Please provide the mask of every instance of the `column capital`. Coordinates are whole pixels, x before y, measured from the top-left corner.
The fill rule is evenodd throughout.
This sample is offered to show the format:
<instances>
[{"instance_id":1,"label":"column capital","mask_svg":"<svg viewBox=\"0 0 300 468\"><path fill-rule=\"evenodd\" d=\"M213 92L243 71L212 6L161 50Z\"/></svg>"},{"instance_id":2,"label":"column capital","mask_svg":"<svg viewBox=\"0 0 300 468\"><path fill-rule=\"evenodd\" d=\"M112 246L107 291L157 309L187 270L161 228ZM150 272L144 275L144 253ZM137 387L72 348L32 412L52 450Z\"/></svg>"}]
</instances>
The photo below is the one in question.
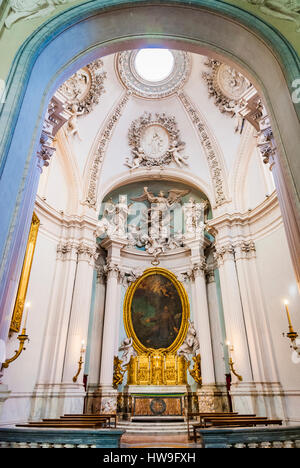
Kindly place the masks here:
<instances>
[{"instance_id":1,"label":"column capital","mask_svg":"<svg viewBox=\"0 0 300 468\"><path fill-rule=\"evenodd\" d=\"M108 261L106 265L104 267L104 271L106 274L108 279L115 278L117 278L118 279L120 275L120 271L119 266L111 261Z\"/></svg>"},{"instance_id":2,"label":"column capital","mask_svg":"<svg viewBox=\"0 0 300 468\"><path fill-rule=\"evenodd\" d=\"M201 259L200 262L194 263L192 267L192 271L194 279L199 276L204 276L207 266L205 259Z\"/></svg>"},{"instance_id":3,"label":"column capital","mask_svg":"<svg viewBox=\"0 0 300 468\"><path fill-rule=\"evenodd\" d=\"M235 258L236 261L243 259L248 259L257 257L256 256L256 249L255 244L253 240L248 240L250 241L240 241L234 244Z\"/></svg>"},{"instance_id":4,"label":"column capital","mask_svg":"<svg viewBox=\"0 0 300 468\"><path fill-rule=\"evenodd\" d=\"M95 261L97 257L96 246L96 245L93 246L84 242L81 242L78 246L77 250L78 256L78 261L86 261L90 262L93 258Z\"/></svg>"},{"instance_id":5,"label":"column capital","mask_svg":"<svg viewBox=\"0 0 300 468\"><path fill-rule=\"evenodd\" d=\"M214 269L213 267L209 267L211 268L207 268L206 273L206 280L208 284L213 283L215 282Z\"/></svg>"},{"instance_id":6,"label":"column capital","mask_svg":"<svg viewBox=\"0 0 300 468\"><path fill-rule=\"evenodd\" d=\"M224 245L219 247L216 247L216 250L214 254L214 257L217 262L218 266L222 265L226 261L234 261L234 248L232 244L228 243Z\"/></svg>"},{"instance_id":7,"label":"column capital","mask_svg":"<svg viewBox=\"0 0 300 468\"><path fill-rule=\"evenodd\" d=\"M78 245L75 243L68 241L66 242L60 242L57 246L57 260L67 261L72 260L77 261L77 251Z\"/></svg>"}]
</instances>

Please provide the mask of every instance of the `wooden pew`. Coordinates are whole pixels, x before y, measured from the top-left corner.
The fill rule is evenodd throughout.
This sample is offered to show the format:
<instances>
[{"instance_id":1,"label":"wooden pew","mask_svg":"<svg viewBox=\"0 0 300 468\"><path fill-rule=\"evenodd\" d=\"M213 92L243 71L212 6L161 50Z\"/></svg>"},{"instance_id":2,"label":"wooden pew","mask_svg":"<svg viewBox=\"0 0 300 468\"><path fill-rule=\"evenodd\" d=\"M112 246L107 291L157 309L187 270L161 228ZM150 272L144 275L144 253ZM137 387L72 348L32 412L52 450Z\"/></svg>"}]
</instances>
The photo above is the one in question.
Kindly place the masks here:
<instances>
[{"instance_id":1,"label":"wooden pew","mask_svg":"<svg viewBox=\"0 0 300 468\"><path fill-rule=\"evenodd\" d=\"M187 421L188 437L190 440L190 422L194 421L194 418L199 418L199 422L201 425L202 421L202 418L206 416L226 416L230 417L232 415L238 415L238 413L224 412L219 412L221 413L215 412L217 413L207 412L195 412L197 413L188 412L186 416Z\"/></svg>"},{"instance_id":2,"label":"wooden pew","mask_svg":"<svg viewBox=\"0 0 300 468\"><path fill-rule=\"evenodd\" d=\"M282 420L274 419L270 419L263 417L253 417L255 418L247 417L249 418L242 417L238 418L238 417L232 418L218 418L214 419L209 417L209 421L204 421L204 427L206 427L206 422L210 422L210 427L222 427L222 428L226 427L230 428L231 427L252 427L261 426L278 425L282 426ZM203 425L194 425L194 442L197 443L197 432L203 429Z\"/></svg>"},{"instance_id":3,"label":"wooden pew","mask_svg":"<svg viewBox=\"0 0 300 468\"><path fill-rule=\"evenodd\" d=\"M100 414L90 413L86 413L84 414L66 414L62 417L65 418L74 418L72 417L80 418L83 420L91 418L105 417L109 417L112 420L114 420L114 425L115 429L117 426L117 414L115 413L104 413Z\"/></svg>"}]
</instances>

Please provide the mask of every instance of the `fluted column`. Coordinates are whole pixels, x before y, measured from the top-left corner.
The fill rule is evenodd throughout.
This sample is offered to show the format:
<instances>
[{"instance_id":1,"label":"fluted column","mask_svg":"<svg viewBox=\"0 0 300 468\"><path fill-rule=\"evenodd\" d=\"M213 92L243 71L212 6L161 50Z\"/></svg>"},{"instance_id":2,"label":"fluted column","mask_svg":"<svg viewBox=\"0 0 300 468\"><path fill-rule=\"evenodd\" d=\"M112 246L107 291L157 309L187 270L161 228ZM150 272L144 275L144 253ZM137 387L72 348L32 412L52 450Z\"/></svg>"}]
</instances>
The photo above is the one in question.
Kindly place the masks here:
<instances>
[{"instance_id":1,"label":"fluted column","mask_svg":"<svg viewBox=\"0 0 300 468\"><path fill-rule=\"evenodd\" d=\"M102 346L102 344L105 304L106 290L106 274L104 273L103 266L99 266L96 271L96 284L94 308L92 330L91 336L90 353L89 378L89 387L98 387L100 380L100 369Z\"/></svg>"},{"instance_id":2,"label":"fluted column","mask_svg":"<svg viewBox=\"0 0 300 468\"><path fill-rule=\"evenodd\" d=\"M244 382L252 382L253 378L250 360L247 334L246 333L244 315L241 299L240 289L235 262L234 249L231 244L227 244L217 248L215 256L218 262L225 321L227 339L234 348L234 350L231 354L236 366L236 370L242 377ZM236 376L232 375L233 382L237 383L238 381Z\"/></svg>"},{"instance_id":3,"label":"fluted column","mask_svg":"<svg viewBox=\"0 0 300 468\"><path fill-rule=\"evenodd\" d=\"M225 383L225 375L226 373L224 359L224 351L223 344L224 340L223 338L220 320L220 313L219 306L216 283L214 273L214 267L208 268L206 273L207 283L207 292L208 302L210 321L212 341L215 374L216 378L216 383L220 385Z\"/></svg>"},{"instance_id":4,"label":"fluted column","mask_svg":"<svg viewBox=\"0 0 300 468\"><path fill-rule=\"evenodd\" d=\"M192 285L194 319L194 321L200 345L201 363L202 385L215 386L215 379L213 357L212 344L210 330L210 326L206 287L205 272L206 265L204 255L204 236L202 238L185 242L186 244L191 250L192 278L193 278Z\"/></svg>"},{"instance_id":5,"label":"fluted column","mask_svg":"<svg viewBox=\"0 0 300 468\"><path fill-rule=\"evenodd\" d=\"M68 326L76 271L77 259L77 251L78 245L71 242L67 242L58 244L57 251L56 266L54 280L51 292L51 299L48 314L48 322L45 336L45 340L38 381L38 385L45 384L57 384L61 382Z\"/></svg>"},{"instance_id":6,"label":"fluted column","mask_svg":"<svg viewBox=\"0 0 300 468\"><path fill-rule=\"evenodd\" d=\"M103 392L113 392L113 370L115 349L116 337L119 331L120 309L119 294L119 290L121 286L119 280L120 271L119 268L121 263L120 252L121 248L127 243L117 239L107 239L100 245L107 250L107 264L106 269L107 279L106 292L105 309L102 344L102 352L100 378L100 385Z\"/></svg>"},{"instance_id":7,"label":"fluted column","mask_svg":"<svg viewBox=\"0 0 300 468\"><path fill-rule=\"evenodd\" d=\"M77 369L77 364L80 356L81 342L83 339L87 344L88 328L90 313L91 300L95 254L96 250L96 245L91 245L82 242L78 248L78 258L74 288L73 292L72 305L68 333L67 343L64 362L63 381L68 383L72 382L73 377L76 373Z\"/></svg>"},{"instance_id":8,"label":"fluted column","mask_svg":"<svg viewBox=\"0 0 300 468\"><path fill-rule=\"evenodd\" d=\"M215 380L213 356L211 335L210 330L210 324L208 306L206 286L205 275L205 268L206 264L203 260L200 264L195 265L193 270L194 274L194 281L196 305L195 316L195 327L198 334L201 358L201 364L202 384L203 386L210 385L215 385Z\"/></svg>"},{"instance_id":9,"label":"fluted column","mask_svg":"<svg viewBox=\"0 0 300 468\"><path fill-rule=\"evenodd\" d=\"M264 303L260 284L258 278L258 273L256 263L256 254L255 243L252 241L241 241L234 244L236 265L238 274L247 332L249 339L249 347L255 385L257 390L265 395L264 399L257 399L256 412L261 415L265 415L272 417L285 418L284 406L282 400L282 390L275 360L275 355L272 341L270 333L270 328Z\"/></svg>"}]
</instances>

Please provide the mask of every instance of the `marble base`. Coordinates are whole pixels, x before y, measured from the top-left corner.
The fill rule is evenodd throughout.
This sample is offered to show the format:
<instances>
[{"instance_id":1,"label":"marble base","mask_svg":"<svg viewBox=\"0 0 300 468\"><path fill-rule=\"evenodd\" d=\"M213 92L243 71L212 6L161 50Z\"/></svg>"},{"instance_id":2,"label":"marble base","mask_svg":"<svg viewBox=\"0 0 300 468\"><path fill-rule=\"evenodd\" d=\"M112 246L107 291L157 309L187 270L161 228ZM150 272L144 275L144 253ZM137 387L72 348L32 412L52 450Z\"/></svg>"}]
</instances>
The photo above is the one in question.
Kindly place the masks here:
<instances>
[{"instance_id":1,"label":"marble base","mask_svg":"<svg viewBox=\"0 0 300 468\"><path fill-rule=\"evenodd\" d=\"M198 389L197 389L196 393L198 400L198 412L224 412L229 411L229 407L226 389L226 386L205 385Z\"/></svg>"},{"instance_id":2,"label":"marble base","mask_svg":"<svg viewBox=\"0 0 300 468\"><path fill-rule=\"evenodd\" d=\"M279 383L252 383L243 382L232 384L230 393L231 395L233 406L233 410L242 414L255 414L258 416L265 416L271 418L286 420L287 418L285 409L283 389Z\"/></svg>"},{"instance_id":3,"label":"marble base","mask_svg":"<svg viewBox=\"0 0 300 468\"><path fill-rule=\"evenodd\" d=\"M11 393L12 392L8 390L8 386L3 384L0 384L0 419L2 415L2 410L5 402L9 397Z\"/></svg>"},{"instance_id":4,"label":"marble base","mask_svg":"<svg viewBox=\"0 0 300 468\"><path fill-rule=\"evenodd\" d=\"M83 414L84 402L86 393L82 384L67 384L41 384L37 385L33 393L31 412L30 419L33 420L39 420L45 418L57 418L65 414Z\"/></svg>"}]
</instances>

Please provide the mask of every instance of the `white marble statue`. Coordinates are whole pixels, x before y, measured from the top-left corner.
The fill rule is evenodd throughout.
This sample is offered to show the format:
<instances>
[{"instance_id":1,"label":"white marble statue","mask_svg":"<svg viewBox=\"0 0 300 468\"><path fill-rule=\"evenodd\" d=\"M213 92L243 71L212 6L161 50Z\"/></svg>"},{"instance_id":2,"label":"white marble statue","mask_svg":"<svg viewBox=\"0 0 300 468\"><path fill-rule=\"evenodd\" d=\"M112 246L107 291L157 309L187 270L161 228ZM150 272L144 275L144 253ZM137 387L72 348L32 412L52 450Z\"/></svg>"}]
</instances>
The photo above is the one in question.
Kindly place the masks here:
<instances>
[{"instance_id":1,"label":"white marble statue","mask_svg":"<svg viewBox=\"0 0 300 468\"><path fill-rule=\"evenodd\" d=\"M300 0L247 0L247 2L254 5L258 5L261 12L269 16L272 16L276 18L291 21L295 23L297 27L297 32L300 32Z\"/></svg>"},{"instance_id":2,"label":"white marble statue","mask_svg":"<svg viewBox=\"0 0 300 468\"><path fill-rule=\"evenodd\" d=\"M67 3L68 0L10 0L10 8L9 13L5 21L6 28L10 28L15 22L21 19L28 20L49 15L51 13L54 11L57 5Z\"/></svg>"},{"instance_id":3,"label":"white marble statue","mask_svg":"<svg viewBox=\"0 0 300 468\"><path fill-rule=\"evenodd\" d=\"M129 363L132 357L136 357L137 356L137 352L135 350L133 346L133 341L131 337L129 338L125 338L119 348L119 352L123 352L122 357L122 367L125 368Z\"/></svg>"},{"instance_id":4,"label":"white marble statue","mask_svg":"<svg viewBox=\"0 0 300 468\"><path fill-rule=\"evenodd\" d=\"M184 356L187 361L191 360L190 359L190 356L195 356L199 353L200 347L195 328L194 323L195 322L189 321L189 326L185 340L178 350L177 353L178 356Z\"/></svg>"},{"instance_id":5,"label":"white marble statue","mask_svg":"<svg viewBox=\"0 0 300 468\"><path fill-rule=\"evenodd\" d=\"M130 205L127 204L127 199L126 195L121 195L118 203L114 203L111 199L105 206L103 216L97 225L96 234L98 238L104 234L110 237L114 235L121 238L127 239L127 218L129 213Z\"/></svg>"}]
</instances>

